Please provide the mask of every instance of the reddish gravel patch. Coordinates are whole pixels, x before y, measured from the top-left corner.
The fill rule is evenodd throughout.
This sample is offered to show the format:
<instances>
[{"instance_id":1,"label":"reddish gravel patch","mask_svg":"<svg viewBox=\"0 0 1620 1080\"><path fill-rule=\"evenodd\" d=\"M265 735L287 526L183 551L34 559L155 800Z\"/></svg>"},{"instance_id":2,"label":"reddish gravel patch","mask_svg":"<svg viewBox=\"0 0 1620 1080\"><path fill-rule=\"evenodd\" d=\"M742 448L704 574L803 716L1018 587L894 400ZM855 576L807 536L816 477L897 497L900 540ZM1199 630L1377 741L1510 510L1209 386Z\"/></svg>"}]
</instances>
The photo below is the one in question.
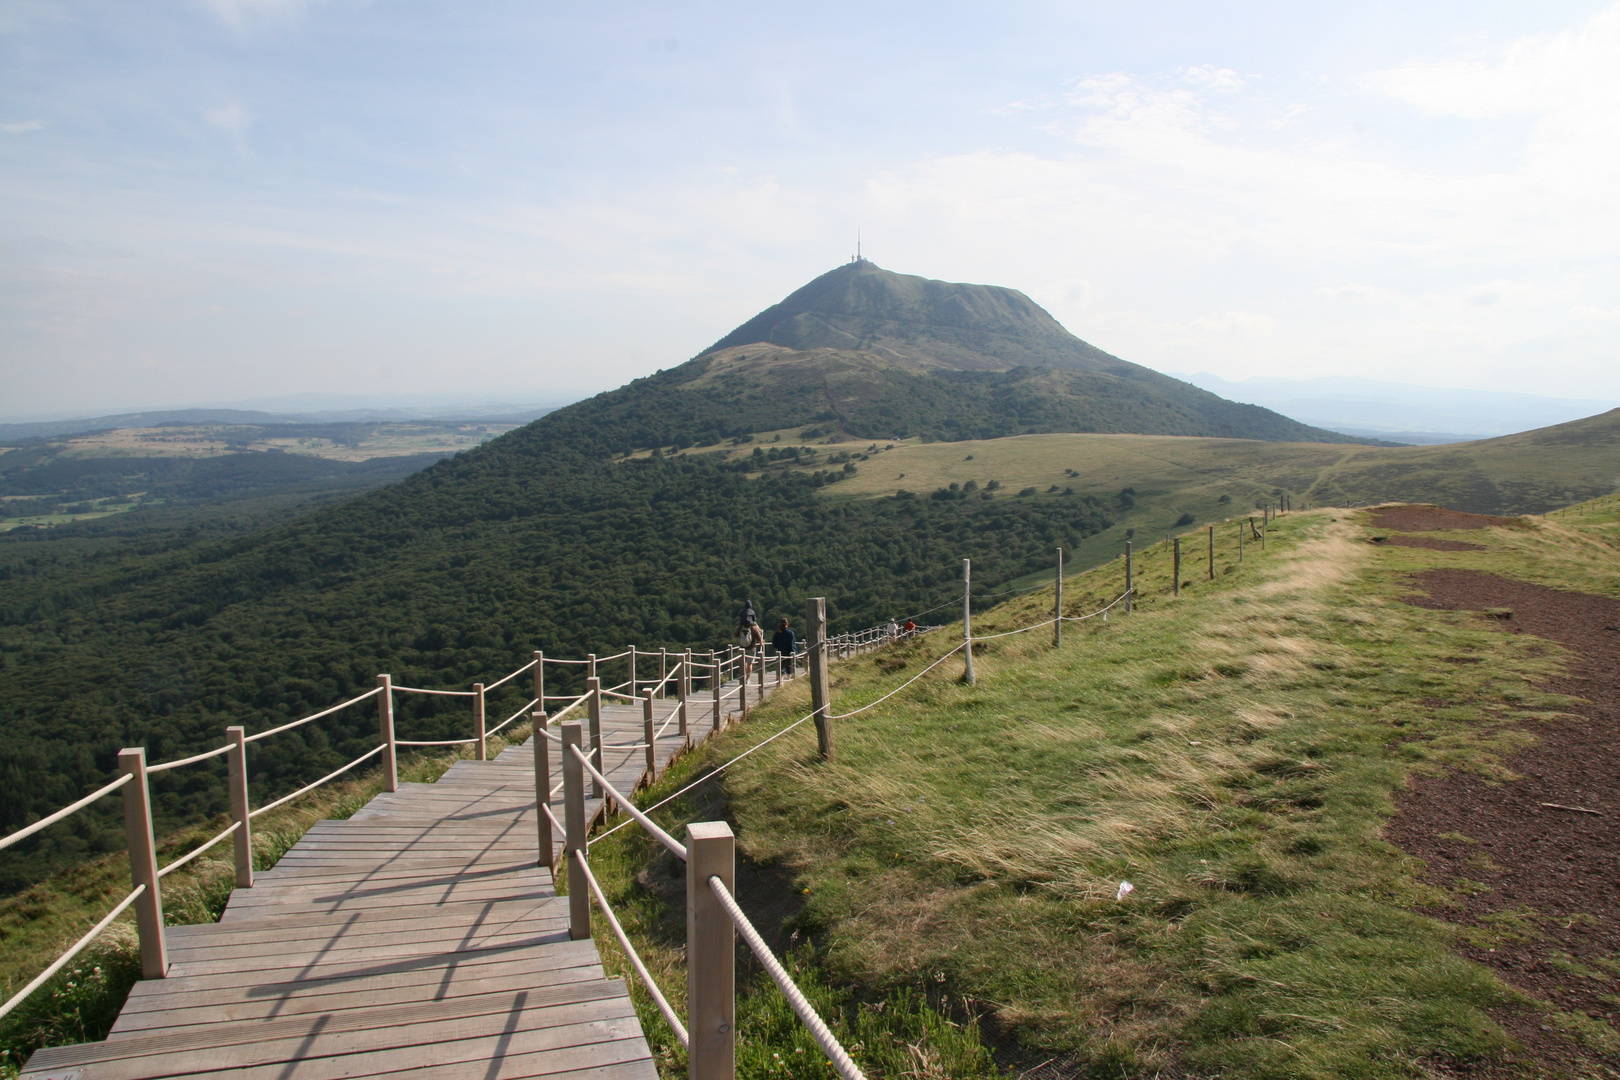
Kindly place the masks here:
<instances>
[{"instance_id":1,"label":"reddish gravel patch","mask_svg":"<svg viewBox=\"0 0 1620 1080\"><path fill-rule=\"evenodd\" d=\"M1495 969L1502 978L1565 1010L1620 1026L1620 980L1601 963L1620 957L1620 735L1620 600L1556 590L1474 571L1443 569L1414 574L1415 583L1429 595L1406 598L1414 605L1445 610L1511 609L1511 617L1498 623L1504 631L1529 634L1565 644L1573 654L1568 674L1544 684L1543 689L1587 699L1572 711L1582 719L1523 725L1538 741L1506 762L1521 779L1496 785L1462 774L1418 780L1406 795L1385 836L1428 864L1428 880L1451 890L1464 878L1490 888L1470 895L1455 891L1456 905L1430 914L1458 924L1487 927L1493 914L1533 909L1533 940L1498 944L1494 950L1465 946L1464 954ZM1592 1060L1591 1053L1544 1026L1535 1013L1512 1011L1498 1017L1540 1065L1565 1067ZM1596 811L1603 816L1547 807L1546 802ZM1620 1068L1620 1057L1605 1063Z\"/></svg>"},{"instance_id":2,"label":"reddish gravel patch","mask_svg":"<svg viewBox=\"0 0 1620 1080\"><path fill-rule=\"evenodd\" d=\"M1470 514L1431 505L1408 504L1373 509L1367 512L1374 527L1405 532L1417 532L1444 529L1460 530L1485 528L1512 524L1512 518Z\"/></svg>"},{"instance_id":3,"label":"reddish gravel patch","mask_svg":"<svg viewBox=\"0 0 1620 1080\"><path fill-rule=\"evenodd\" d=\"M1397 535L1393 536L1378 536L1370 538L1372 543L1383 546L1401 546L1454 552L1461 551L1478 551L1485 550L1485 546L1462 541L1447 540L1429 537Z\"/></svg>"}]
</instances>

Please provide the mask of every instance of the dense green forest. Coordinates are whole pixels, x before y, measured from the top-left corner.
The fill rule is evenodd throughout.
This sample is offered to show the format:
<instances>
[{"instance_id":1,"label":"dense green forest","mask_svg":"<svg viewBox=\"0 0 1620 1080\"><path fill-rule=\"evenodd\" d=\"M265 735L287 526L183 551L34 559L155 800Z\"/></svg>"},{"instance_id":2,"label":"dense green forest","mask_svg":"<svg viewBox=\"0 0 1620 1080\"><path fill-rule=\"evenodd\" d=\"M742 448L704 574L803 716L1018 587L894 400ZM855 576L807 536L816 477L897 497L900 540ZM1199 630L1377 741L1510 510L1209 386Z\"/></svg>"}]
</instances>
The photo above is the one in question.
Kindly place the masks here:
<instances>
[{"instance_id":1,"label":"dense green forest","mask_svg":"<svg viewBox=\"0 0 1620 1080\"><path fill-rule=\"evenodd\" d=\"M613 459L569 447L573 429L547 419L393 485L262 528L224 516L116 532L103 522L0 538L0 749L0 826L12 830L108 778L120 746L144 744L155 761L218 745L224 725L263 729L369 688L380 670L414 686L461 686L517 665L536 647L566 656L637 644L703 647L721 643L740 600L750 597L765 616L801 616L804 596L827 595L835 627L863 625L936 605L956 591L961 556L973 557L983 590L1049 563L1054 545L1070 546L1109 525L1110 505L1061 492L1026 499L985 491L968 498L828 499L819 492L847 469L768 468L755 476L707 456ZM256 746L250 767L256 792L268 796L338 765L371 744L375 713L362 707ZM5 854L0 886L11 891L51 869L121 843L114 801L101 815L82 815ZM157 778L153 798L166 824L224 809L223 768L198 766ZM430 738L466 734L464 707L411 700L402 708L401 737ZM510 698L491 701L491 714L523 704L514 687Z\"/></svg>"}]
</instances>

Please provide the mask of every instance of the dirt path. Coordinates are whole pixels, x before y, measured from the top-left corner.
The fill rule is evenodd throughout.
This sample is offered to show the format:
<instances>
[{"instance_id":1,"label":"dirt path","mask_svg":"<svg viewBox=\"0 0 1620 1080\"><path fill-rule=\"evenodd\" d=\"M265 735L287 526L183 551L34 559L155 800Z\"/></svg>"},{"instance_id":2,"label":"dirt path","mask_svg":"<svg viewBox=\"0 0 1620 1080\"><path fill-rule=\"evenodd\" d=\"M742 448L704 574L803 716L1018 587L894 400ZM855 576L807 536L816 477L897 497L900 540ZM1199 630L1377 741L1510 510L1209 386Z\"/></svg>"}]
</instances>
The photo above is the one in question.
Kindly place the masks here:
<instances>
[{"instance_id":1,"label":"dirt path","mask_svg":"<svg viewBox=\"0 0 1620 1080\"><path fill-rule=\"evenodd\" d=\"M1415 574L1413 583L1427 595L1407 598L1414 605L1445 610L1512 609L1501 629L1561 642L1574 654L1568 673L1541 688L1586 699L1568 720L1524 723L1538 741L1506 762L1520 779L1495 785L1461 773L1418 781L1406 795L1385 836L1428 864L1428 880L1456 895L1456 905L1430 914L1471 928L1480 944L1463 946L1465 954L1497 971L1503 978L1566 1011L1614 1025L1620 1016L1620 723L1620 600L1536 586L1482 572L1441 569ZM1532 1011L1514 1011L1498 1017L1540 1066L1594 1065L1599 1060ZM1454 519L1475 517L1424 506L1374 515L1378 528L1473 528ZM1620 1054L1599 1059L1611 1068L1620 1068Z\"/></svg>"}]
</instances>

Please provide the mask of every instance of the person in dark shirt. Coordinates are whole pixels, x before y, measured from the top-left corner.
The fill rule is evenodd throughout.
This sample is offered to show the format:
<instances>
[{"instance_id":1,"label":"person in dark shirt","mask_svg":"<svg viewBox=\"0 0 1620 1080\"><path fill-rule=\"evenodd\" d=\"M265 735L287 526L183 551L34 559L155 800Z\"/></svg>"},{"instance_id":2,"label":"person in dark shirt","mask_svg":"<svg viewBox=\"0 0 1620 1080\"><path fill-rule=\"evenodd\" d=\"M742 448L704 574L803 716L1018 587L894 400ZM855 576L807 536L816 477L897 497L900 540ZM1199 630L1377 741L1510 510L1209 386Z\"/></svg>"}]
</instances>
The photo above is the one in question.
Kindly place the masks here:
<instances>
[{"instance_id":1,"label":"person in dark shirt","mask_svg":"<svg viewBox=\"0 0 1620 1080\"><path fill-rule=\"evenodd\" d=\"M796 649L796 637L787 618L782 618L772 638L772 647L778 656L786 658L783 664L783 674L789 676L793 675L793 659Z\"/></svg>"}]
</instances>

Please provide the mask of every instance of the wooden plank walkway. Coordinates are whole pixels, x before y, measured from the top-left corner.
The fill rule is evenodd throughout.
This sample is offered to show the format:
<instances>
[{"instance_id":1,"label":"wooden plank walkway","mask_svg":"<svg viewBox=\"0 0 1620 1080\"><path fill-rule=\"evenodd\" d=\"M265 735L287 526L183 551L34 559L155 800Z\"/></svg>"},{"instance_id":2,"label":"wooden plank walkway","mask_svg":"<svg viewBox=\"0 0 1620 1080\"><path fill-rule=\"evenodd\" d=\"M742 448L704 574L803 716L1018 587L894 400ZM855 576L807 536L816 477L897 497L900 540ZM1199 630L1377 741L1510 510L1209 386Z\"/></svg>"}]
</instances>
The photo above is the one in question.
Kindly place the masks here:
<instances>
[{"instance_id":1,"label":"wooden plank walkway","mask_svg":"<svg viewBox=\"0 0 1620 1080\"><path fill-rule=\"evenodd\" d=\"M431 1070L434 1077L504 1080L535 1076L656 1079L651 1053L622 980L605 978L594 942L569 940L567 900L555 894L550 868L539 865L533 741L486 762L458 761L434 784L402 784L397 792L380 794L348 820L319 822L270 870L257 874L253 888L234 890L220 923L169 928L170 975L136 984L106 1041L39 1050L22 1073L25 1080L152 1080L162 1077L231 1077L235 1080L334 1080ZM642 705L625 703L602 707L603 744L635 744L643 737ZM603 774L627 793L645 774L645 750L604 750ZM699 741L712 730L712 700L706 696L689 701L690 735ZM687 745L673 722L656 744L660 772ZM553 812L563 818L559 757L552 752ZM655 725L672 716L676 701L655 701ZM601 800L590 800L587 815L599 813Z\"/></svg>"}]
</instances>

